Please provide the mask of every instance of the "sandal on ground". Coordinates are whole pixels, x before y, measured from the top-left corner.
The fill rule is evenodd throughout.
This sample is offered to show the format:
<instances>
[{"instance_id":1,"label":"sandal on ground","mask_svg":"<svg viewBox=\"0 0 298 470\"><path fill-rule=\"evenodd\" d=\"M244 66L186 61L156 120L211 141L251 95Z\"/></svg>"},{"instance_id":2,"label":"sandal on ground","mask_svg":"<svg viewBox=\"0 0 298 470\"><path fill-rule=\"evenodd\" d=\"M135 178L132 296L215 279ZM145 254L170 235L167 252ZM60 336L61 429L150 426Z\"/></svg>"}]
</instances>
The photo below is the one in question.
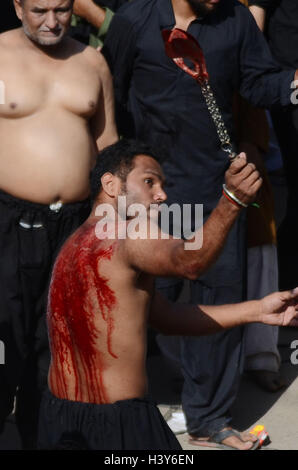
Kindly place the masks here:
<instances>
[{"instance_id":1,"label":"sandal on ground","mask_svg":"<svg viewBox=\"0 0 298 470\"><path fill-rule=\"evenodd\" d=\"M235 436L244 442L239 432L233 429L225 429L214 434L208 439L203 439L193 435L190 435L189 442L190 444L198 446L216 448L226 450L241 450L236 448L229 445L224 444L221 442L231 436ZM256 450L259 446L259 440L252 442L252 447L246 450Z\"/></svg>"}]
</instances>

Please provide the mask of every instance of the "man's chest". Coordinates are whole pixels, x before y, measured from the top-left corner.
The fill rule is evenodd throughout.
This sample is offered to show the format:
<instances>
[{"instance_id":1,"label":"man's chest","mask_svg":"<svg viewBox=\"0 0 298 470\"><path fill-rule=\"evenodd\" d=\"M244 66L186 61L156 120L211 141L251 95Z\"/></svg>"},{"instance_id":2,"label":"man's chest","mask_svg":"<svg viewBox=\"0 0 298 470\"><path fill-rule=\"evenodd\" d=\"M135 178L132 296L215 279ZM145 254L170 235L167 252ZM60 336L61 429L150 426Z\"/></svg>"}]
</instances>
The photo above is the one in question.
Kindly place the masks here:
<instances>
[{"instance_id":1,"label":"man's chest","mask_svg":"<svg viewBox=\"0 0 298 470\"><path fill-rule=\"evenodd\" d=\"M157 23L149 29L141 31L137 38L137 51L134 62L133 79L133 84L138 91L143 91L147 93L153 92L161 92L165 94L167 90L177 96L177 93L185 93L186 89L190 92L191 87L199 93L199 87L192 77L185 72L178 68L174 61L167 56L162 35L162 27ZM240 71L240 67L239 52L241 48L241 39L239 36L239 32L232 22L223 22L222 24L212 25L201 24L198 22L193 22L187 30L196 40L199 44L203 53L210 79L210 84L223 90L226 85L229 88L236 86ZM186 64L192 67L191 62L186 59Z\"/></svg>"},{"instance_id":2,"label":"man's chest","mask_svg":"<svg viewBox=\"0 0 298 470\"><path fill-rule=\"evenodd\" d=\"M85 67L74 61L63 61L29 60L19 57L15 60L9 59L0 55L0 74L2 97L2 104L0 108L0 116L5 117L25 117L37 112L47 107L56 106L67 110L83 117L91 116L95 111L99 97L101 88L100 76L90 67Z\"/></svg>"}]
</instances>

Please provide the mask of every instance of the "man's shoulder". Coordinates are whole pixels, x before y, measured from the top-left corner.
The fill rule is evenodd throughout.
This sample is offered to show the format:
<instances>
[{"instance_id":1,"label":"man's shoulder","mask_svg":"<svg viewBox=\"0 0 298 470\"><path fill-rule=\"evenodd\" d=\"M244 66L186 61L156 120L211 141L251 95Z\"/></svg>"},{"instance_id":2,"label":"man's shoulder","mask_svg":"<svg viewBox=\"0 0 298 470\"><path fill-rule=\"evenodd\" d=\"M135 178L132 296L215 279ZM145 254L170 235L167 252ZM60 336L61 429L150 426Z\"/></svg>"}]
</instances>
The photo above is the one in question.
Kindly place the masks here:
<instances>
[{"instance_id":1,"label":"man's shoulder","mask_svg":"<svg viewBox=\"0 0 298 470\"><path fill-rule=\"evenodd\" d=\"M76 55L82 60L86 62L89 66L99 69L99 70L107 68L106 62L102 54L98 51L92 47L84 44L73 38L69 37L67 38L72 55Z\"/></svg>"},{"instance_id":2,"label":"man's shoulder","mask_svg":"<svg viewBox=\"0 0 298 470\"><path fill-rule=\"evenodd\" d=\"M90 46L85 46L83 53L84 60L92 67L103 77L108 74L110 73L109 70L107 63L102 53L99 51Z\"/></svg>"},{"instance_id":3,"label":"man's shoulder","mask_svg":"<svg viewBox=\"0 0 298 470\"><path fill-rule=\"evenodd\" d=\"M247 7L238 0L221 0L215 13L215 17L216 15L222 23L223 18L229 22L236 23L239 29L246 29L254 20L252 15Z\"/></svg>"},{"instance_id":4,"label":"man's shoulder","mask_svg":"<svg viewBox=\"0 0 298 470\"><path fill-rule=\"evenodd\" d=\"M229 14L232 15L242 15L244 14L245 16L250 14L249 9L239 0L221 0L221 1L218 6L218 10L220 11L224 11Z\"/></svg>"},{"instance_id":5,"label":"man's shoulder","mask_svg":"<svg viewBox=\"0 0 298 470\"><path fill-rule=\"evenodd\" d=\"M242 17L244 18L248 18L252 17L252 14L250 12L249 8L239 0L230 0L232 7L237 15Z\"/></svg>"},{"instance_id":6,"label":"man's shoulder","mask_svg":"<svg viewBox=\"0 0 298 470\"><path fill-rule=\"evenodd\" d=\"M20 35L20 29L22 28L16 28L18 29L9 30L4 32L0 34L0 47L8 47L17 45Z\"/></svg>"}]
</instances>

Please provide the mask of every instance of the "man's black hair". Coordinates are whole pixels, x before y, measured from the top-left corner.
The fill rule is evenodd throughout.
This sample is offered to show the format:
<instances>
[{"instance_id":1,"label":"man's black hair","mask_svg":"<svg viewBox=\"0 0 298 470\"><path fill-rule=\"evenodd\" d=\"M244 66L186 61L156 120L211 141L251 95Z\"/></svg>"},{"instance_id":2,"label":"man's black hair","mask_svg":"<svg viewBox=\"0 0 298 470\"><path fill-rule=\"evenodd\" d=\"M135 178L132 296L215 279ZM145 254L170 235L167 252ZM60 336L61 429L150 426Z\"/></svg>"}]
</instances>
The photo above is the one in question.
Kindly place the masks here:
<instances>
[{"instance_id":1,"label":"man's black hair","mask_svg":"<svg viewBox=\"0 0 298 470\"><path fill-rule=\"evenodd\" d=\"M110 173L117 176L125 183L127 176L134 167L134 160L137 155L145 155L151 157L161 164L164 160L164 156L151 146L139 141L127 139L122 139L116 143L107 147L98 154L95 166L91 173L91 179L90 183L91 187L91 202L93 204L101 189L101 177L106 173Z\"/></svg>"}]
</instances>

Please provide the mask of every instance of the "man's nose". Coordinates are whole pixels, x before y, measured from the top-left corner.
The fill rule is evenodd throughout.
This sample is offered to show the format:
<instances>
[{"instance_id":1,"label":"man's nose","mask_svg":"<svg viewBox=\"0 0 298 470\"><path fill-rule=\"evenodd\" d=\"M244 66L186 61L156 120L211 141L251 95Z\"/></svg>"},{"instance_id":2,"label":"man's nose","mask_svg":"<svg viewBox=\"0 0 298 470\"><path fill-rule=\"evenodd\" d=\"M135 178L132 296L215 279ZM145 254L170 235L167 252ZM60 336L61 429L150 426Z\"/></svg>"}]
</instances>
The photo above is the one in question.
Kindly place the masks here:
<instances>
[{"instance_id":1,"label":"man's nose","mask_svg":"<svg viewBox=\"0 0 298 470\"><path fill-rule=\"evenodd\" d=\"M48 29L54 29L56 28L58 23L55 12L54 11L50 11L47 13L46 20L46 25Z\"/></svg>"},{"instance_id":2,"label":"man's nose","mask_svg":"<svg viewBox=\"0 0 298 470\"><path fill-rule=\"evenodd\" d=\"M163 189L161 188L158 190L157 191L154 196L154 200L157 202L163 202L167 199L167 195Z\"/></svg>"}]
</instances>

